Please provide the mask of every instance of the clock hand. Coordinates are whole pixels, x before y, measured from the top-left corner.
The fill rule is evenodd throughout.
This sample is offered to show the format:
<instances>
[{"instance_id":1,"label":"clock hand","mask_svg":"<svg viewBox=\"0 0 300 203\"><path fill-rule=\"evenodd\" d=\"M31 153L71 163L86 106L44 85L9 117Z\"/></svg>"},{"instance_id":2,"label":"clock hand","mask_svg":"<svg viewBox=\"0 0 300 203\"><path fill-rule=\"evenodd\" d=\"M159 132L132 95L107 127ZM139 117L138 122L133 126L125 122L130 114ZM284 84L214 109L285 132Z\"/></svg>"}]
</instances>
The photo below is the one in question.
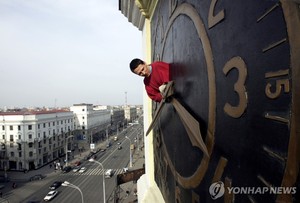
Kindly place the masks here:
<instances>
[{"instance_id":1,"label":"clock hand","mask_svg":"<svg viewBox=\"0 0 300 203\"><path fill-rule=\"evenodd\" d=\"M197 147L208 157L210 156L209 155L205 144L202 138L199 126L199 122L180 104L177 99L173 98L171 98L171 102L175 108L178 113L181 120L187 132L192 145ZM171 97L173 95L174 91L173 92L174 83L172 80L171 82L167 83L165 90L163 93L163 99L160 103L159 107L156 111L152 121L146 133L146 137L156 124L159 116L167 98Z\"/></svg>"},{"instance_id":2,"label":"clock hand","mask_svg":"<svg viewBox=\"0 0 300 203\"><path fill-rule=\"evenodd\" d=\"M209 155L205 144L202 138L199 126L199 122L180 104L177 99L173 98L172 98L171 102L175 108L178 113L181 120L188 134L190 140L193 146L195 146L202 150L203 153L208 157L209 157Z\"/></svg>"}]
</instances>

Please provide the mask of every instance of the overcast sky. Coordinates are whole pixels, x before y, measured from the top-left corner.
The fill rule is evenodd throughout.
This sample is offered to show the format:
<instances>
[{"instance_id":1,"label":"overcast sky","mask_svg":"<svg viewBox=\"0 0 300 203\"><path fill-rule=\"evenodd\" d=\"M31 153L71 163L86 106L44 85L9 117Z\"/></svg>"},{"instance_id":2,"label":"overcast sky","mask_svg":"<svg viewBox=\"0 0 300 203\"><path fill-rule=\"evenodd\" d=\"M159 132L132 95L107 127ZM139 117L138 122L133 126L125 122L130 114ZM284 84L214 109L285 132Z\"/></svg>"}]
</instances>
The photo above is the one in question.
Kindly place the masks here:
<instances>
[{"instance_id":1,"label":"overcast sky","mask_svg":"<svg viewBox=\"0 0 300 203\"><path fill-rule=\"evenodd\" d=\"M118 0L0 0L0 72L1 78L0 93L0 107L41 107L45 106L52 107L70 106L77 103L86 103L108 105L123 105L125 101L125 92L127 92L127 104L142 104L142 97L143 85L142 78L134 75L130 71L128 65L132 58L138 57L142 58L142 32L132 25L124 15L118 9Z\"/></svg>"}]
</instances>

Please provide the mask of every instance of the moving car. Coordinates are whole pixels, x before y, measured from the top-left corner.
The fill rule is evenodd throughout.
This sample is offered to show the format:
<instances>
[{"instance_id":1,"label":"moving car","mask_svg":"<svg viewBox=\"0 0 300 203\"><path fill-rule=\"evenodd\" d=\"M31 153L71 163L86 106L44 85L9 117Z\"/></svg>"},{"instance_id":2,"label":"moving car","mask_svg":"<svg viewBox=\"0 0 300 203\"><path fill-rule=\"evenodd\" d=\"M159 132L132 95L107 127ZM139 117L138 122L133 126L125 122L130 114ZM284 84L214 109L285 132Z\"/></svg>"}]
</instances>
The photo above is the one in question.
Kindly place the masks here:
<instances>
[{"instance_id":1,"label":"moving car","mask_svg":"<svg viewBox=\"0 0 300 203\"><path fill-rule=\"evenodd\" d=\"M46 177L46 176L41 174L37 174L29 178L29 181L40 180Z\"/></svg>"},{"instance_id":2,"label":"moving car","mask_svg":"<svg viewBox=\"0 0 300 203\"><path fill-rule=\"evenodd\" d=\"M75 166L73 169L73 171L74 173L79 171L80 170L80 166Z\"/></svg>"},{"instance_id":3,"label":"moving car","mask_svg":"<svg viewBox=\"0 0 300 203\"><path fill-rule=\"evenodd\" d=\"M113 175L113 169L108 169L105 173L105 178L111 178Z\"/></svg>"},{"instance_id":4,"label":"moving car","mask_svg":"<svg viewBox=\"0 0 300 203\"><path fill-rule=\"evenodd\" d=\"M62 182L60 181L55 181L49 188L50 190L54 190L61 186Z\"/></svg>"},{"instance_id":5,"label":"moving car","mask_svg":"<svg viewBox=\"0 0 300 203\"><path fill-rule=\"evenodd\" d=\"M53 199L58 193L58 191L54 190L50 191L44 198L44 201L49 201Z\"/></svg>"},{"instance_id":6,"label":"moving car","mask_svg":"<svg viewBox=\"0 0 300 203\"><path fill-rule=\"evenodd\" d=\"M72 170L72 167L71 166L67 166L63 168L63 173L66 173Z\"/></svg>"},{"instance_id":7,"label":"moving car","mask_svg":"<svg viewBox=\"0 0 300 203\"><path fill-rule=\"evenodd\" d=\"M81 162L79 161L77 161L73 164L76 166L82 165L81 164Z\"/></svg>"},{"instance_id":8,"label":"moving car","mask_svg":"<svg viewBox=\"0 0 300 203\"><path fill-rule=\"evenodd\" d=\"M77 172L82 173L86 171L86 167L81 167L79 171Z\"/></svg>"}]
</instances>

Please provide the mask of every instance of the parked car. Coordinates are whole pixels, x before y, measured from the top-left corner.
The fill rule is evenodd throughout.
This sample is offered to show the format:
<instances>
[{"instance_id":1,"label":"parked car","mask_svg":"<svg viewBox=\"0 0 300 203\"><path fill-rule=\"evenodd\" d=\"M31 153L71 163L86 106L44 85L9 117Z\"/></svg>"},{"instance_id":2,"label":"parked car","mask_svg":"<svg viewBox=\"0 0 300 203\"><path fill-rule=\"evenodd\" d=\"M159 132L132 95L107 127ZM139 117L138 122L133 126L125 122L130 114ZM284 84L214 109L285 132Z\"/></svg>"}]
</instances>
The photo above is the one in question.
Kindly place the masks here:
<instances>
[{"instance_id":1,"label":"parked car","mask_svg":"<svg viewBox=\"0 0 300 203\"><path fill-rule=\"evenodd\" d=\"M72 170L72 167L71 166L67 166L63 168L63 173L67 173Z\"/></svg>"},{"instance_id":2,"label":"parked car","mask_svg":"<svg viewBox=\"0 0 300 203\"><path fill-rule=\"evenodd\" d=\"M54 190L50 191L44 198L44 201L49 201L53 199L58 193L58 191Z\"/></svg>"},{"instance_id":3,"label":"parked car","mask_svg":"<svg viewBox=\"0 0 300 203\"><path fill-rule=\"evenodd\" d=\"M77 172L81 173L84 173L86 171L86 167L81 167L79 171Z\"/></svg>"},{"instance_id":4,"label":"parked car","mask_svg":"<svg viewBox=\"0 0 300 203\"><path fill-rule=\"evenodd\" d=\"M55 181L49 188L50 190L54 190L61 186L62 182L60 181Z\"/></svg>"},{"instance_id":5,"label":"parked car","mask_svg":"<svg viewBox=\"0 0 300 203\"><path fill-rule=\"evenodd\" d=\"M122 148L122 146L120 144L118 147L118 150L121 150Z\"/></svg>"},{"instance_id":6,"label":"parked car","mask_svg":"<svg viewBox=\"0 0 300 203\"><path fill-rule=\"evenodd\" d=\"M35 175L30 177L29 180L29 181L40 180L45 178L46 176L41 174L37 174Z\"/></svg>"}]
</instances>

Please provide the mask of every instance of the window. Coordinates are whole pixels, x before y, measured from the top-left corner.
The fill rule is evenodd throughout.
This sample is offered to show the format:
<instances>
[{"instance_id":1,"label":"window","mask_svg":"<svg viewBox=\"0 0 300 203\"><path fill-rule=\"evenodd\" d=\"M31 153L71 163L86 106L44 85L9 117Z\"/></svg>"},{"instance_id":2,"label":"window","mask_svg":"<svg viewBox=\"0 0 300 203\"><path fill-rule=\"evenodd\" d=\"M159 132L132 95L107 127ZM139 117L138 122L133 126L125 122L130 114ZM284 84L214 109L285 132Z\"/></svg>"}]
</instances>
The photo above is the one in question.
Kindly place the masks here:
<instances>
[{"instance_id":1,"label":"window","mask_svg":"<svg viewBox=\"0 0 300 203\"><path fill-rule=\"evenodd\" d=\"M82 111L85 111L85 109L82 109Z\"/></svg>"},{"instance_id":2,"label":"window","mask_svg":"<svg viewBox=\"0 0 300 203\"><path fill-rule=\"evenodd\" d=\"M2 138L3 139L5 139L5 135L3 133Z\"/></svg>"},{"instance_id":3,"label":"window","mask_svg":"<svg viewBox=\"0 0 300 203\"><path fill-rule=\"evenodd\" d=\"M22 157L22 152L19 152L19 157Z\"/></svg>"},{"instance_id":4,"label":"window","mask_svg":"<svg viewBox=\"0 0 300 203\"><path fill-rule=\"evenodd\" d=\"M55 122L53 122L53 126L55 126Z\"/></svg>"},{"instance_id":5,"label":"window","mask_svg":"<svg viewBox=\"0 0 300 203\"><path fill-rule=\"evenodd\" d=\"M29 134L28 137L30 139L32 139L32 134ZM19 137L19 139L20 139L20 138Z\"/></svg>"},{"instance_id":6,"label":"window","mask_svg":"<svg viewBox=\"0 0 300 203\"><path fill-rule=\"evenodd\" d=\"M38 124L38 129L40 129L40 124Z\"/></svg>"},{"instance_id":7,"label":"window","mask_svg":"<svg viewBox=\"0 0 300 203\"><path fill-rule=\"evenodd\" d=\"M18 139L22 140L21 139L21 135L18 135Z\"/></svg>"},{"instance_id":8,"label":"window","mask_svg":"<svg viewBox=\"0 0 300 203\"><path fill-rule=\"evenodd\" d=\"M11 154L11 157L14 157L14 152L9 153Z\"/></svg>"},{"instance_id":9,"label":"window","mask_svg":"<svg viewBox=\"0 0 300 203\"><path fill-rule=\"evenodd\" d=\"M28 130L32 130L32 125L28 125Z\"/></svg>"},{"instance_id":10,"label":"window","mask_svg":"<svg viewBox=\"0 0 300 203\"><path fill-rule=\"evenodd\" d=\"M29 157L33 157L33 152L31 150L29 153Z\"/></svg>"},{"instance_id":11,"label":"window","mask_svg":"<svg viewBox=\"0 0 300 203\"><path fill-rule=\"evenodd\" d=\"M10 141L13 142L14 140L13 135L10 135Z\"/></svg>"},{"instance_id":12,"label":"window","mask_svg":"<svg viewBox=\"0 0 300 203\"><path fill-rule=\"evenodd\" d=\"M82 119L84 120L85 118L83 115Z\"/></svg>"},{"instance_id":13,"label":"window","mask_svg":"<svg viewBox=\"0 0 300 203\"><path fill-rule=\"evenodd\" d=\"M22 146L19 142L18 145L18 150L22 150Z\"/></svg>"},{"instance_id":14,"label":"window","mask_svg":"<svg viewBox=\"0 0 300 203\"><path fill-rule=\"evenodd\" d=\"M12 131L13 130L13 126L10 126L10 130Z\"/></svg>"},{"instance_id":15,"label":"window","mask_svg":"<svg viewBox=\"0 0 300 203\"><path fill-rule=\"evenodd\" d=\"M10 143L10 148L14 148L14 144L12 143Z\"/></svg>"},{"instance_id":16,"label":"window","mask_svg":"<svg viewBox=\"0 0 300 203\"><path fill-rule=\"evenodd\" d=\"M21 131L21 127L22 126L18 125L18 131Z\"/></svg>"},{"instance_id":17,"label":"window","mask_svg":"<svg viewBox=\"0 0 300 203\"><path fill-rule=\"evenodd\" d=\"M45 122L44 124L43 122L43 128L47 127L46 126Z\"/></svg>"},{"instance_id":18,"label":"window","mask_svg":"<svg viewBox=\"0 0 300 203\"><path fill-rule=\"evenodd\" d=\"M53 135L55 135L55 129L53 129Z\"/></svg>"},{"instance_id":19,"label":"window","mask_svg":"<svg viewBox=\"0 0 300 203\"><path fill-rule=\"evenodd\" d=\"M33 147L33 143L31 142L28 144L29 148L32 148Z\"/></svg>"},{"instance_id":20,"label":"window","mask_svg":"<svg viewBox=\"0 0 300 203\"><path fill-rule=\"evenodd\" d=\"M48 124L48 127L51 127L50 121Z\"/></svg>"},{"instance_id":21,"label":"window","mask_svg":"<svg viewBox=\"0 0 300 203\"><path fill-rule=\"evenodd\" d=\"M5 126L3 124L2 128L3 132L5 130Z\"/></svg>"}]
</instances>

